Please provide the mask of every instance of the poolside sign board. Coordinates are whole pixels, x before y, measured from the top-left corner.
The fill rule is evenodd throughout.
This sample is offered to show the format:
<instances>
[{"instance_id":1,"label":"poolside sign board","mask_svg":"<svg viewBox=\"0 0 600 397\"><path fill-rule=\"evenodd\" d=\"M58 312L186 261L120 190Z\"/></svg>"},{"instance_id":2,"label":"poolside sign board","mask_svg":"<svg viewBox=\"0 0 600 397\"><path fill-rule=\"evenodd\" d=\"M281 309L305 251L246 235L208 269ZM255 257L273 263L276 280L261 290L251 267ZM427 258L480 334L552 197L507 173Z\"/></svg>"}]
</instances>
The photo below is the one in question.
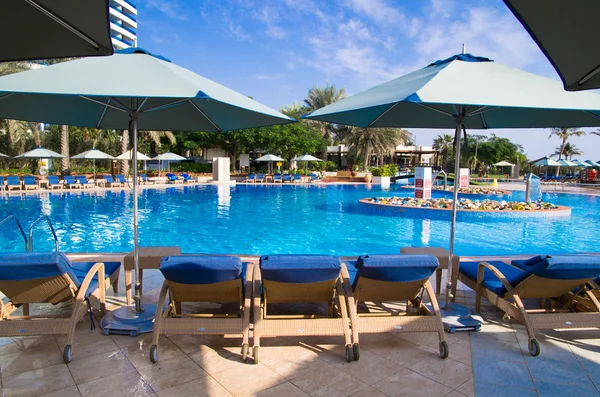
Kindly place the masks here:
<instances>
[{"instance_id":1,"label":"poolside sign board","mask_svg":"<svg viewBox=\"0 0 600 397\"><path fill-rule=\"evenodd\" d=\"M468 168L460 168L459 171L459 188L469 189L470 179L470 169Z\"/></svg>"},{"instance_id":2,"label":"poolside sign board","mask_svg":"<svg viewBox=\"0 0 600 397\"><path fill-rule=\"evenodd\" d=\"M431 198L432 174L432 169L429 167L416 167L415 170L415 190L414 192L415 198L426 199Z\"/></svg>"}]
</instances>

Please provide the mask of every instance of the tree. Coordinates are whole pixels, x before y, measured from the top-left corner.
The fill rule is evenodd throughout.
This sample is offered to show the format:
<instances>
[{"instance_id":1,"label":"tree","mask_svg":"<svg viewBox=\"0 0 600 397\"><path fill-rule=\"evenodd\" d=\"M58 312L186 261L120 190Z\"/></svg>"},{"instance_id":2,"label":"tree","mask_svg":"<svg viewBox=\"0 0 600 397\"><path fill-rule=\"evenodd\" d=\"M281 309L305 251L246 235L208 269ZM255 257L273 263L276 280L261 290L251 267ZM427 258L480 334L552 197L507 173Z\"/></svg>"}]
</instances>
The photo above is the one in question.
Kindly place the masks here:
<instances>
[{"instance_id":1,"label":"tree","mask_svg":"<svg viewBox=\"0 0 600 397\"><path fill-rule=\"evenodd\" d=\"M121 153L126 153L129 149L129 140L130 142L129 134L128 130L123 130L122 132L121 143ZM121 160L121 173L127 175L129 174L129 160Z\"/></svg>"},{"instance_id":2,"label":"tree","mask_svg":"<svg viewBox=\"0 0 600 397\"><path fill-rule=\"evenodd\" d=\"M60 128L61 136L61 143L60 147L61 151L59 152L66 158L61 159L61 172L63 175L69 173L70 169L69 154L69 135L68 126L62 124Z\"/></svg>"},{"instance_id":3,"label":"tree","mask_svg":"<svg viewBox=\"0 0 600 397\"><path fill-rule=\"evenodd\" d=\"M164 138L172 145L175 145L177 141L176 137L173 132L169 131L160 131L147 130L143 131L140 131L140 138L141 143L150 143L150 153L157 153L156 147L161 148L162 144L161 140Z\"/></svg>"},{"instance_id":4,"label":"tree","mask_svg":"<svg viewBox=\"0 0 600 397\"><path fill-rule=\"evenodd\" d=\"M555 155L561 155L560 151L562 148L562 155L564 155L566 159L571 160L573 156L583 155L582 154L584 153L575 145L570 143L566 143L566 144L563 148L559 147L556 148Z\"/></svg>"},{"instance_id":5,"label":"tree","mask_svg":"<svg viewBox=\"0 0 600 397\"><path fill-rule=\"evenodd\" d=\"M286 105L286 106L280 109L280 112L288 116L293 118L298 121L304 121L300 119L304 114L308 113L308 109L299 102L295 101L294 103L290 105Z\"/></svg>"},{"instance_id":6,"label":"tree","mask_svg":"<svg viewBox=\"0 0 600 397\"><path fill-rule=\"evenodd\" d=\"M447 169L447 165L448 159L450 155L453 151L453 136L449 134L445 134L443 135L439 135L434 139L433 144L433 149L439 151L442 158L442 165L443 169Z\"/></svg>"},{"instance_id":7,"label":"tree","mask_svg":"<svg viewBox=\"0 0 600 397\"><path fill-rule=\"evenodd\" d=\"M403 144L410 140L412 134L407 130L395 128L361 128L356 127L348 128L342 135L342 139L349 147L349 154L353 157L362 159L362 169L366 169L372 154L377 155L381 163L384 156L395 153L396 146Z\"/></svg>"},{"instance_id":8,"label":"tree","mask_svg":"<svg viewBox=\"0 0 600 397\"><path fill-rule=\"evenodd\" d=\"M304 101L307 112L311 112L331 104L345 98L347 95L344 87L337 91L335 84L331 86L327 85L323 88L315 86L308 91L307 97ZM322 136L326 139L328 143L333 143L333 139L336 135L337 125L330 123L315 121L311 121L309 122L321 130Z\"/></svg>"},{"instance_id":9,"label":"tree","mask_svg":"<svg viewBox=\"0 0 600 397\"><path fill-rule=\"evenodd\" d=\"M550 140L553 136L557 136L561 141L560 149L558 155L559 155L558 159L560 160L564 154L564 150L568 140L572 136L582 136L586 134L585 131L579 130L576 128L553 128L550 133L549 138Z\"/></svg>"}]
</instances>

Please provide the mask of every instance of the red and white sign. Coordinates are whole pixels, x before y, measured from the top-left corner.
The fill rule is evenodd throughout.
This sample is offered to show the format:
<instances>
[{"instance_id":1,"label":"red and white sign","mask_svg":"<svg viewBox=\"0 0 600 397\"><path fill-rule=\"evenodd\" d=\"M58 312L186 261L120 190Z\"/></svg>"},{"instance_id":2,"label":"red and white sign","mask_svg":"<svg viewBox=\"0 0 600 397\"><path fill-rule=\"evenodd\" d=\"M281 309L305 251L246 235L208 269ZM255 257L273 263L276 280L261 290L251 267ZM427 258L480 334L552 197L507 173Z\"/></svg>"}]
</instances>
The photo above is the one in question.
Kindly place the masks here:
<instances>
[{"instance_id":1,"label":"red and white sign","mask_svg":"<svg viewBox=\"0 0 600 397\"><path fill-rule=\"evenodd\" d=\"M431 199L432 173L432 169L429 167L417 167L415 170L415 188L414 192L415 198L422 199Z\"/></svg>"},{"instance_id":2,"label":"red and white sign","mask_svg":"<svg viewBox=\"0 0 600 397\"><path fill-rule=\"evenodd\" d=\"M470 169L468 168L460 168L459 171L459 188L469 189L470 179Z\"/></svg>"}]
</instances>

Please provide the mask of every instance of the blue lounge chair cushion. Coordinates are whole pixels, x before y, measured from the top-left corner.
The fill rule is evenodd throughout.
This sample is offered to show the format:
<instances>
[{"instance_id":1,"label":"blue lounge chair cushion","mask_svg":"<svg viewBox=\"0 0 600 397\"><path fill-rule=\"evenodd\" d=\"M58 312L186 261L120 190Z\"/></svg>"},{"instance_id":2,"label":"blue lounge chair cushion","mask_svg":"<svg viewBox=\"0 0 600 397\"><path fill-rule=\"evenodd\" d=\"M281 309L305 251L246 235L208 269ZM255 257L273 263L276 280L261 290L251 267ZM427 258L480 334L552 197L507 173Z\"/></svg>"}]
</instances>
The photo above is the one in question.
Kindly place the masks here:
<instances>
[{"instance_id":1,"label":"blue lounge chair cushion","mask_svg":"<svg viewBox=\"0 0 600 397\"><path fill-rule=\"evenodd\" d=\"M58 185L60 184L58 176L49 176L47 177L49 185Z\"/></svg>"},{"instance_id":2,"label":"blue lounge chair cushion","mask_svg":"<svg viewBox=\"0 0 600 397\"><path fill-rule=\"evenodd\" d=\"M33 176L25 176L24 175L23 180L24 185L35 185L36 183L36 178Z\"/></svg>"},{"instance_id":3,"label":"blue lounge chair cushion","mask_svg":"<svg viewBox=\"0 0 600 397\"><path fill-rule=\"evenodd\" d=\"M533 273L533 267L531 267L526 271L512 266L500 261L486 261L498 269L507 279L512 286L515 286ZM483 287L501 296L503 296L507 291L495 275L487 269L485 269ZM478 267L480 262L461 262L459 271L473 281L477 281L477 277ZM540 268L546 265L545 264L541 264Z\"/></svg>"},{"instance_id":4,"label":"blue lounge chair cushion","mask_svg":"<svg viewBox=\"0 0 600 397\"><path fill-rule=\"evenodd\" d=\"M211 284L238 279L242 278L243 265L239 257L231 256L222 256L213 255L209 256L174 256L161 258L160 269L166 280L184 284Z\"/></svg>"},{"instance_id":5,"label":"blue lounge chair cushion","mask_svg":"<svg viewBox=\"0 0 600 397\"><path fill-rule=\"evenodd\" d=\"M114 180L111 175L103 175L103 180L104 178L105 183L113 183L114 181Z\"/></svg>"},{"instance_id":6,"label":"blue lounge chair cushion","mask_svg":"<svg viewBox=\"0 0 600 397\"><path fill-rule=\"evenodd\" d=\"M20 178L17 176L9 176L8 175L7 180L8 185L20 185Z\"/></svg>"},{"instance_id":7,"label":"blue lounge chair cushion","mask_svg":"<svg viewBox=\"0 0 600 397\"><path fill-rule=\"evenodd\" d=\"M81 284L89 271L97 262L71 262L71 269L73 273L76 277L80 284ZM120 262L103 262L105 267L104 270L105 278L109 276L119 269L120 265ZM98 286L98 276L96 272L86 292L86 296L88 296L95 291Z\"/></svg>"},{"instance_id":8,"label":"blue lounge chair cushion","mask_svg":"<svg viewBox=\"0 0 600 397\"><path fill-rule=\"evenodd\" d=\"M430 277L439 266L439 262L436 257L429 255L364 255L359 257L355 265L358 277L363 277L375 280L394 282L408 282L426 279Z\"/></svg>"},{"instance_id":9,"label":"blue lounge chair cushion","mask_svg":"<svg viewBox=\"0 0 600 397\"><path fill-rule=\"evenodd\" d=\"M524 269L530 266L536 265L537 264L547 256L545 256L538 255L531 258L523 260L515 260L511 261L511 264L521 269Z\"/></svg>"},{"instance_id":10,"label":"blue lounge chair cushion","mask_svg":"<svg viewBox=\"0 0 600 397\"><path fill-rule=\"evenodd\" d=\"M553 255L545 258L541 263L545 262L546 266L535 273L537 276L552 279L568 280L587 279L593 279L600 275L600 256L572 255Z\"/></svg>"},{"instance_id":11,"label":"blue lounge chair cushion","mask_svg":"<svg viewBox=\"0 0 600 397\"><path fill-rule=\"evenodd\" d=\"M312 283L337 279L341 271L341 262L338 256L314 255L265 255L260 258L261 275L263 280L267 280L286 283Z\"/></svg>"},{"instance_id":12,"label":"blue lounge chair cushion","mask_svg":"<svg viewBox=\"0 0 600 397\"><path fill-rule=\"evenodd\" d=\"M71 268L71 262L63 253L55 252L48 253L44 252L36 253L27 252L25 253L4 253L0 254L0 280L7 281L20 281L33 280L60 276L64 274L68 274L78 288L80 286L80 282L76 275Z\"/></svg>"}]
</instances>

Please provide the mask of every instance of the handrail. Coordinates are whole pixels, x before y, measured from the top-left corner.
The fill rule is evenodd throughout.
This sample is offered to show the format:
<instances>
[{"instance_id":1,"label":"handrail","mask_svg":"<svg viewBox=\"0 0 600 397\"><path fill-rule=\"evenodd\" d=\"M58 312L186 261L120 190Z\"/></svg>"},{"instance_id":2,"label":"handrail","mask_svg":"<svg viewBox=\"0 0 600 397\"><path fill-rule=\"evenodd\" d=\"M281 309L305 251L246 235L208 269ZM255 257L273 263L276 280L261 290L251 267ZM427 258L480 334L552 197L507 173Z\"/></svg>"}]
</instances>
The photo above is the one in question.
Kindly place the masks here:
<instances>
[{"instance_id":1,"label":"handrail","mask_svg":"<svg viewBox=\"0 0 600 397\"><path fill-rule=\"evenodd\" d=\"M31 224L29 231L29 251L33 253L33 229L35 225L41 221L41 220L46 219L48 225L53 235L55 242L55 249L58 253L59 249L59 241L54 228L49 217L45 215L42 215L36 220Z\"/></svg>"},{"instance_id":2,"label":"handrail","mask_svg":"<svg viewBox=\"0 0 600 397\"><path fill-rule=\"evenodd\" d=\"M25 245L25 249L27 252L28 248L28 240L26 235L17 218L14 215L10 215L6 217L1 221L0 222L0 226L2 225L11 219L14 219L17 226L24 240Z\"/></svg>"}]
</instances>

